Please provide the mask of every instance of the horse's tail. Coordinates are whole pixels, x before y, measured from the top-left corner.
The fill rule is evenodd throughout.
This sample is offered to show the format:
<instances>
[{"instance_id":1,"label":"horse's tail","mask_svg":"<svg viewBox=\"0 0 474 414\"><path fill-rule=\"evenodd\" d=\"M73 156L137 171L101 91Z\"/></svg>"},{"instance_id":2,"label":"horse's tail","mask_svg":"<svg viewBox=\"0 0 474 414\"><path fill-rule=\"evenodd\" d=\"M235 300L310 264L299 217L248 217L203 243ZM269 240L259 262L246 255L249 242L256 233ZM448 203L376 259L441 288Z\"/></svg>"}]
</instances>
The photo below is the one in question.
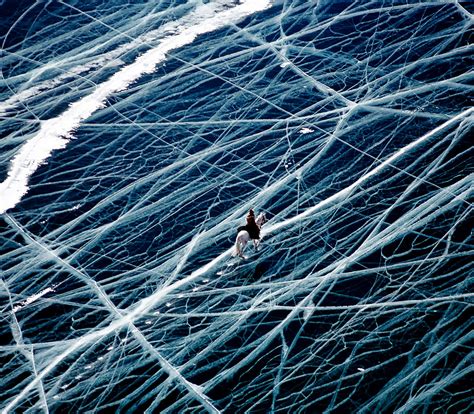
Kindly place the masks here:
<instances>
[{"instance_id":1,"label":"horse's tail","mask_svg":"<svg viewBox=\"0 0 474 414\"><path fill-rule=\"evenodd\" d=\"M235 242L234 248L232 254L233 257L242 255L241 254L240 245L240 243L237 235Z\"/></svg>"}]
</instances>

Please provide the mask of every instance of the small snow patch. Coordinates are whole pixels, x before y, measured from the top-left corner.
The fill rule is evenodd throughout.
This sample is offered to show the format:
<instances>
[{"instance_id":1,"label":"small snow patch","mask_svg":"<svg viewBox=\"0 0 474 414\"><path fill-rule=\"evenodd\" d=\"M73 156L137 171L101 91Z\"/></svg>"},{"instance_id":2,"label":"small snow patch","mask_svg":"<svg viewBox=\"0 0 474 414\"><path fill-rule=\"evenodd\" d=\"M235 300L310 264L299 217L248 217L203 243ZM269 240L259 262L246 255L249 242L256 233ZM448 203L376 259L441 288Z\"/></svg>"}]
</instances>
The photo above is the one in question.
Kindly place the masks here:
<instances>
[{"instance_id":1,"label":"small snow patch","mask_svg":"<svg viewBox=\"0 0 474 414\"><path fill-rule=\"evenodd\" d=\"M17 305L13 307L13 313L15 313L20 310L32 303L46 294L50 292L55 292L54 287L55 289L56 285L52 286L52 287L45 289L38 293L29 297L25 300Z\"/></svg>"}]
</instances>

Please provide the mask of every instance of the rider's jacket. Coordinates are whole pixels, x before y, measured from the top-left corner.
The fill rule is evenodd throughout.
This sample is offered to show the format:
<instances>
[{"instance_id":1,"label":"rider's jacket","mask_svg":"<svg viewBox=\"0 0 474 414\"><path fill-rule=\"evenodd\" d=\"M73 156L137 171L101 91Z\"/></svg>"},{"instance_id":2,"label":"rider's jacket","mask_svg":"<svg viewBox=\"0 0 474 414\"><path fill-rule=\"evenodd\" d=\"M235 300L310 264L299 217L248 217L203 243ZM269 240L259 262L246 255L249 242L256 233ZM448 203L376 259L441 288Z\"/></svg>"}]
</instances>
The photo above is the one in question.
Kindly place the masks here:
<instances>
[{"instance_id":1,"label":"rider's jacket","mask_svg":"<svg viewBox=\"0 0 474 414\"><path fill-rule=\"evenodd\" d=\"M255 217L254 216L249 214L246 218L247 223L245 227L251 239L259 239L260 237L260 229L256 223L255 221Z\"/></svg>"}]
</instances>

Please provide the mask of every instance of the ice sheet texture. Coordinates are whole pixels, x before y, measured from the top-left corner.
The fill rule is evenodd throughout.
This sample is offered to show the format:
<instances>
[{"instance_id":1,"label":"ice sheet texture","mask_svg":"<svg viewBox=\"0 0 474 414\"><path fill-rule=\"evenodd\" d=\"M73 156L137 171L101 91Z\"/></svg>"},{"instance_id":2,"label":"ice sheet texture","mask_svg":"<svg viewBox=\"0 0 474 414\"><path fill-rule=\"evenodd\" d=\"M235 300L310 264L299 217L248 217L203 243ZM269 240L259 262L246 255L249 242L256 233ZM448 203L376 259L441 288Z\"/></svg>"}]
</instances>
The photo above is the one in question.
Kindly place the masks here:
<instances>
[{"instance_id":1,"label":"ice sheet texture","mask_svg":"<svg viewBox=\"0 0 474 414\"><path fill-rule=\"evenodd\" d=\"M199 1L2 3L0 17L2 41L0 92L0 339L0 409L4 412L210 412L341 413L472 412L472 311L473 87L472 4L468 2L422 1L229 1ZM261 251L246 250L247 261L230 258L235 232L250 206L267 213Z\"/></svg>"}]
</instances>

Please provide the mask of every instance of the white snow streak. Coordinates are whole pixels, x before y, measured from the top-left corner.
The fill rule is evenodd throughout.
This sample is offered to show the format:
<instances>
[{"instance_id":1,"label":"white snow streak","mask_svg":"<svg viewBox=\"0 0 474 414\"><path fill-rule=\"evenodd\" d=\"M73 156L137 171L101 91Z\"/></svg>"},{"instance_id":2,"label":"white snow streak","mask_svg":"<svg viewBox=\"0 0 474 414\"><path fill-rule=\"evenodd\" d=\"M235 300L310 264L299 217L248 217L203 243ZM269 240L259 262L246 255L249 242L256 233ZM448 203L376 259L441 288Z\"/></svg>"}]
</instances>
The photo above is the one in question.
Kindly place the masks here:
<instances>
[{"instance_id":1,"label":"white snow streak","mask_svg":"<svg viewBox=\"0 0 474 414\"><path fill-rule=\"evenodd\" d=\"M166 53L191 43L200 35L211 32L237 21L257 11L261 11L270 6L270 0L248 0L231 9L225 10L208 17L209 7L204 8L206 13L202 15L196 14L196 18L192 20L188 26L182 26L181 31L166 38L156 47L137 58L135 62L123 68L107 81L99 85L93 93L71 104L67 110L57 117L42 122L41 127L37 135L23 145L12 161L7 179L0 184L0 215L15 206L28 191L28 182L29 178L54 150L63 149L71 138L73 131L79 127L81 122L89 117L98 110L106 106L107 99L112 95L127 88L130 84L136 81L145 74L154 72L157 64L166 59Z\"/></svg>"}]
</instances>

